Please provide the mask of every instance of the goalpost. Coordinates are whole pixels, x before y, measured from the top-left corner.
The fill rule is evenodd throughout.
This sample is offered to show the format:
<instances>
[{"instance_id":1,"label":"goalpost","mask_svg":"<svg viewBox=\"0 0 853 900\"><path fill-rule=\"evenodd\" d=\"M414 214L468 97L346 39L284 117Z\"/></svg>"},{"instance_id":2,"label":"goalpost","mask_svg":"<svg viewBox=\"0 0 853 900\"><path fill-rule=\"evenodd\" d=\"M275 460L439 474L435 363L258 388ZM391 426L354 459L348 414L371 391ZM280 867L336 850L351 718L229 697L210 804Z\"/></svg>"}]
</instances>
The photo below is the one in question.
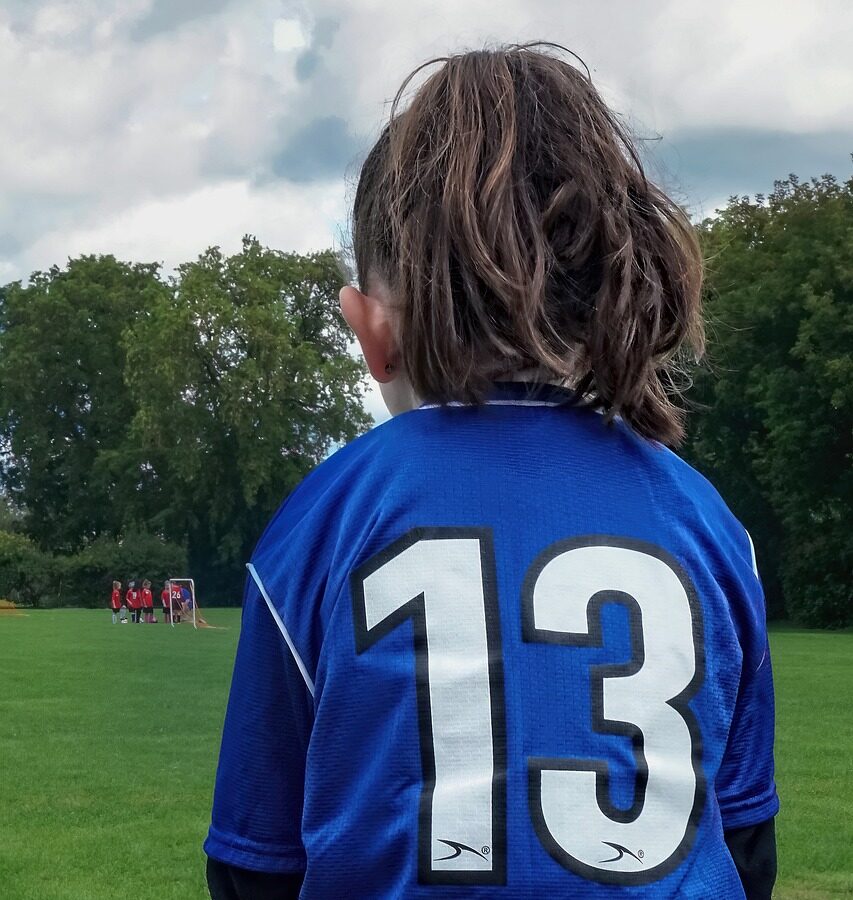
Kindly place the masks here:
<instances>
[{"instance_id":1,"label":"goalpost","mask_svg":"<svg viewBox=\"0 0 853 900\"><path fill-rule=\"evenodd\" d=\"M185 578L168 578L169 585L181 587L183 585L188 586L190 598L189 604L185 603L183 598L177 600L179 613L183 622L185 615L189 616L190 611L192 616L191 620L194 628L198 628L199 617L197 615L198 606L193 579ZM170 618L172 627L175 627L175 605L176 599L170 590Z\"/></svg>"}]
</instances>

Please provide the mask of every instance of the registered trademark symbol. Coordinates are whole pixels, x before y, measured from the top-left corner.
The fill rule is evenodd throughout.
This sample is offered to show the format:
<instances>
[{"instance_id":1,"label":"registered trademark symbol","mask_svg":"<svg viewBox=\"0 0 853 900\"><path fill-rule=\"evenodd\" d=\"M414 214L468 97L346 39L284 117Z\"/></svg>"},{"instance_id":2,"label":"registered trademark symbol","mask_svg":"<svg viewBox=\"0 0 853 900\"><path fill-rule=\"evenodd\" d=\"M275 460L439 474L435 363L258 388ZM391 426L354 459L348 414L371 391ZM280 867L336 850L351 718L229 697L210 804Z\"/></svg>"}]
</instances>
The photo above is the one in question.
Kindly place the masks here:
<instances>
[{"instance_id":1,"label":"registered trademark symbol","mask_svg":"<svg viewBox=\"0 0 853 900\"><path fill-rule=\"evenodd\" d=\"M484 855L488 855L490 852L490 847L488 846L484 846L480 849Z\"/></svg>"},{"instance_id":2,"label":"registered trademark symbol","mask_svg":"<svg viewBox=\"0 0 853 900\"><path fill-rule=\"evenodd\" d=\"M638 858L642 859L644 856L644 852L641 848L639 851L638 849Z\"/></svg>"}]
</instances>

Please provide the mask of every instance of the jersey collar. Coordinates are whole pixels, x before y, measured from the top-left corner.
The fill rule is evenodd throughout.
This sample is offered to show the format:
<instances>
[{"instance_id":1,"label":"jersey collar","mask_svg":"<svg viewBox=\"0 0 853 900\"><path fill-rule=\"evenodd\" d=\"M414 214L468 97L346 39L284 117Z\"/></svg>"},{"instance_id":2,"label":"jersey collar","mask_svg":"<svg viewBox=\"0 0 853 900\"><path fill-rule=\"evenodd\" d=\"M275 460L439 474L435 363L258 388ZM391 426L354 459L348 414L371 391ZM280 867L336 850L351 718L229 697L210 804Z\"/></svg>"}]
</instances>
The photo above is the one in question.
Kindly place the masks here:
<instances>
[{"instance_id":1,"label":"jersey collar","mask_svg":"<svg viewBox=\"0 0 853 900\"><path fill-rule=\"evenodd\" d=\"M501 381L493 384L483 405L508 406L546 406L551 407L575 404L578 398L576 393L571 389L554 384L517 381ZM472 405L458 401L453 401L446 404L423 404L419 409L435 409L441 406L458 407Z\"/></svg>"}]
</instances>

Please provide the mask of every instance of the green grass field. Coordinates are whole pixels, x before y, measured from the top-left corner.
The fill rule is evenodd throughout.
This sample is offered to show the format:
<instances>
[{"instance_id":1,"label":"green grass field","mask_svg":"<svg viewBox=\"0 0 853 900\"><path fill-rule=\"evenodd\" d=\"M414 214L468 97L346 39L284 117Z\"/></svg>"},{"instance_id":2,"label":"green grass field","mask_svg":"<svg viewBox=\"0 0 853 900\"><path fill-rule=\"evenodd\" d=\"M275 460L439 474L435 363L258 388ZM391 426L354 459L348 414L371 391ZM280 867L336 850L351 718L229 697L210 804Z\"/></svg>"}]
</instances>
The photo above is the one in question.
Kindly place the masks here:
<instances>
[{"instance_id":1,"label":"green grass field","mask_svg":"<svg viewBox=\"0 0 853 900\"><path fill-rule=\"evenodd\" d=\"M112 625L107 612L62 610L0 617L0 891L3 900L192 900L205 897L201 844L207 827L218 742L239 626L237 610L210 610L205 615L222 629L193 630L187 627ZM785 630L772 632L778 713L777 768L783 806L779 821L780 878L775 896L784 900L827 900L853 894L853 721L850 698L853 693L853 635Z\"/></svg>"}]
</instances>

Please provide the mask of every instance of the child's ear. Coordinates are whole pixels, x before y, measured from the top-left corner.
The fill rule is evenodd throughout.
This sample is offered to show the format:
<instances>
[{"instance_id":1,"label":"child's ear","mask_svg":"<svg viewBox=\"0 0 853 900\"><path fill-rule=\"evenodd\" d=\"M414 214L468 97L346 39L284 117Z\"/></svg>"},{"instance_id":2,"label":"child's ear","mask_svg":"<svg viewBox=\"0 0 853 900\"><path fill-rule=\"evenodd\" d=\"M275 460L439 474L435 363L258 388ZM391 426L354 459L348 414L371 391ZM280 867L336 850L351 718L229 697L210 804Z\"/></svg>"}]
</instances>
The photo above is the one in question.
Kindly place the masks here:
<instances>
[{"instance_id":1,"label":"child's ear","mask_svg":"<svg viewBox=\"0 0 853 900\"><path fill-rule=\"evenodd\" d=\"M397 350L387 306L377 298L363 293L352 286L345 286L340 290L339 299L343 316L354 333L360 345L362 353L371 375L378 383L388 383L397 376L399 368L399 354Z\"/></svg>"}]
</instances>

